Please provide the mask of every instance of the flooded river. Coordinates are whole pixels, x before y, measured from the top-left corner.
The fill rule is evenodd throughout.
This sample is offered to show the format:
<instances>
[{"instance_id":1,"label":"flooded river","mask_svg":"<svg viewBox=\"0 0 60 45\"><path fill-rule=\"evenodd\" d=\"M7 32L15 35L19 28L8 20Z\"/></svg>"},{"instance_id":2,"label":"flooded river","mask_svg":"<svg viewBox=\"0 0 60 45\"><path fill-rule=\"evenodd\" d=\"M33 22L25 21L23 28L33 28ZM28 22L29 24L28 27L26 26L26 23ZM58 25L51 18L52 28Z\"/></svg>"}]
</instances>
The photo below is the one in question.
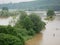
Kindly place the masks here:
<instances>
[{"instance_id":1,"label":"flooded river","mask_svg":"<svg viewBox=\"0 0 60 45\"><path fill-rule=\"evenodd\" d=\"M26 42L26 45L60 45L60 16L59 15L55 17L55 20L51 21L47 22L49 21L42 20L44 21L48 24L46 24L46 28L43 32L42 30L42 34L38 34L31 39ZM4 19L5 18L1 19L0 17L0 25L8 25L9 23L9 22L14 18L11 17ZM19 17L18 15L16 19ZM44 18L43 16L42 19Z\"/></svg>"},{"instance_id":2,"label":"flooded river","mask_svg":"<svg viewBox=\"0 0 60 45\"><path fill-rule=\"evenodd\" d=\"M27 41L26 45L60 45L60 16L56 16L55 20L51 21L47 22L49 21L46 21L47 25L46 24L46 28L43 32L42 30L42 34L38 34L32 39Z\"/></svg>"}]
</instances>

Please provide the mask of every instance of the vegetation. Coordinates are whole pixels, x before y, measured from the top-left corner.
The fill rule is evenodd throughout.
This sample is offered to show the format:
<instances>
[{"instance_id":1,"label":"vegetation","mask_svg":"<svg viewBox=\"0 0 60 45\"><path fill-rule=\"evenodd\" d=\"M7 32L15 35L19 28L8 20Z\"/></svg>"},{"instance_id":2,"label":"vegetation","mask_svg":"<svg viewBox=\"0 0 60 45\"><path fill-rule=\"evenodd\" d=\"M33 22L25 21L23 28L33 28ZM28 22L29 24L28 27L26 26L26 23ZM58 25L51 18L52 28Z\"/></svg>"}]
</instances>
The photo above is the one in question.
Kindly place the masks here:
<instances>
[{"instance_id":1,"label":"vegetation","mask_svg":"<svg viewBox=\"0 0 60 45\"><path fill-rule=\"evenodd\" d=\"M18 20L15 25L14 27L13 25L13 27L9 25L7 26L0 26L0 45L24 45L26 40L30 39L31 37L38 33L40 33L40 31L41 31L45 28L45 24L41 19L41 18L34 13L33 13L29 15L26 14L28 13L21 11L20 14L20 16Z\"/></svg>"},{"instance_id":2,"label":"vegetation","mask_svg":"<svg viewBox=\"0 0 60 45\"><path fill-rule=\"evenodd\" d=\"M45 28L45 24L41 19L41 18L34 13L33 13L29 15L30 18L33 23L33 30L37 33L39 33L41 31L43 31L41 30Z\"/></svg>"},{"instance_id":3,"label":"vegetation","mask_svg":"<svg viewBox=\"0 0 60 45\"><path fill-rule=\"evenodd\" d=\"M1 16L8 16L8 11L9 11L7 7L3 7L1 12Z\"/></svg>"},{"instance_id":4,"label":"vegetation","mask_svg":"<svg viewBox=\"0 0 60 45\"><path fill-rule=\"evenodd\" d=\"M28 15L25 13L27 12L23 13L20 15L20 19L19 19L17 24L16 25L17 28L17 25L21 27L19 28L24 28L28 31L32 29L34 31L37 33L39 33L44 27L45 29L45 24L41 19L41 18L34 13L33 13L29 15Z\"/></svg>"},{"instance_id":5,"label":"vegetation","mask_svg":"<svg viewBox=\"0 0 60 45\"><path fill-rule=\"evenodd\" d=\"M35 11L44 10L51 9L51 8L55 10L60 11L60 0L38 0L34 1L26 2L22 3L24 2L18 3L12 3L4 4L0 4L0 9L5 6L6 7L8 7L10 9L15 9L22 10Z\"/></svg>"},{"instance_id":6,"label":"vegetation","mask_svg":"<svg viewBox=\"0 0 60 45\"><path fill-rule=\"evenodd\" d=\"M17 31L19 30L16 30L13 26L12 28L9 24L9 26L0 26L0 44L3 45L24 45L24 41L22 35Z\"/></svg>"},{"instance_id":7,"label":"vegetation","mask_svg":"<svg viewBox=\"0 0 60 45\"><path fill-rule=\"evenodd\" d=\"M8 11L8 8L7 7L3 7L2 10Z\"/></svg>"},{"instance_id":8,"label":"vegetation","mask_svg":"<svg viewBox=\"0 0 60 45\"><path fill-rule=\"evenodd\" d=\"M17 11L12 12L14 11L12 11L11 13L7 7L3 7L1 11L0 12L0 17L4 17L15 16L19 14L19 12Z\"/></svg>"},{"instance_id":9,"label":"vegetation","mask_svg":"<svg viewBox=\"0 0 60 45\"><path fill-rule=\"evenodd\" d=\"M47 12L47 16L46 20L53 20L55 15L55 14L54 10L48 10Z\"/></svg>"},{"instance_id":10,"label":"vegetation","mask_svg":"<svg viewBox=\"0 0 60 45\"><path fill-rule=\"evenodd\" d=\"M22 45L21 41L18 37L8 34L0 33L0 45Z\"/></svg>"}]
</instances>

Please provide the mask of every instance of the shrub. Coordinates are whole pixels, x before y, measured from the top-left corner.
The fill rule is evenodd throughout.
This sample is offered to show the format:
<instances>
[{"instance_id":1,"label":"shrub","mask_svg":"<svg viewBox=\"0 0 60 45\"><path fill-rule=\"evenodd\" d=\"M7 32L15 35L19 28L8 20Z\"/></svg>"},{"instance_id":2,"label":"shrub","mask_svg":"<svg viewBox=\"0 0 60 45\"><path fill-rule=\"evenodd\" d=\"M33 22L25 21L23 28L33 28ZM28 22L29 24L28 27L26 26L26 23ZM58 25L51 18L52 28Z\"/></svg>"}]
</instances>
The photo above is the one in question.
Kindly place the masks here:
<instances>
[{"instance_id":1,"label":"shrub","mask_svg":"<svg viewBox=\"0 0 60 45\"><path fill-rule=\"evenodd\" d=\"M31 36L35 35L35 31L33 29L29 29L28 31L28 35Z\"/></svg>"},{"instance_id":2,"label":"shrub","mask_svg":"<svg viewBox=\"0 0 60 45\"><path fill-rule=\"evenodd\" d=\"M23 45L20 38L17 37L9 34L0 33L0 45Z\"/></svg>"},{"instance_id":3,"label":"shrub","mask_svg":"<svg viewBox=\"0 0 60 45\"><path fill-rule=\"evenodd\" d=\"M43 28L45 28L45 22L42 21L41 18L34 13L33 13L29 15L30 18L33 23L33 29L36 33L40 33L38 32L42 31Z\"/></svg>"},{"instance_id":4,"label":"shrub","mask_svg":"<svg viewBox=\"0 0 60 45\"><path fill-rule=\"evenodd\" d=\"M20 40L21 38L21 41L23 44L24 45L25 42L23 38L21 33L16 29L14 28L16 27L6 26L0 26L0 33L8 34L18 37Z\"/></svg>"}]
</instances>

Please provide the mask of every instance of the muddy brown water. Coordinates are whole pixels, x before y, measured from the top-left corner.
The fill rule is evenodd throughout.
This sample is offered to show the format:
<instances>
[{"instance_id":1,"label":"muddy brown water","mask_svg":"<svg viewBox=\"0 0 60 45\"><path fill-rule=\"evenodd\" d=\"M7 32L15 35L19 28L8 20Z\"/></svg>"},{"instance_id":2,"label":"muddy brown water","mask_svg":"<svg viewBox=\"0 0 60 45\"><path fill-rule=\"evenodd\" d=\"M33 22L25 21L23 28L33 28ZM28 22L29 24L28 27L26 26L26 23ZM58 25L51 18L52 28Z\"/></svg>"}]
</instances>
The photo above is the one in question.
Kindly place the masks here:
<instances>
[{"instance_id":1,"label":"muddy brown water","mask_svg":"<svg viewBox=\"0 0 60 45\"><path fill-rule=\"evenodd\" d=\"M43 32L42 30L42 34L38 34L34 37L31 39L27 41L26 40L26 45L60 45L60 16L56 16L55 20L51 21L47 22L49 21L44 21L47 23L46 28Z\"/></svg>"},{"instance_id":2,"label":"muddy brown water","mask_svg":"<svg viewBox=\"0 0 60 45\"><path fill-rule=\"evenodd\" d=\"M24 45L39 45L42 40L43 35L40 33L41 34L36 34L36 36L35 36L30 40L26 41L26 44Z\"/></svg>"},{"instance_id":3,"label":"muddy brown water","mask_svg":"<svg viewBox=\"0 0 60 45\"><path fill-rule=\"evenodd\" d=\"M42 34L38 34L31 39L25 42L27 43L24 45L60 45L60 15L59 15L57 16L56 16L55 20L51 21L47 22L49 21L42 20L45 21L47 23L46 28L43 32L42 30ZM5 19L1 19L0 17L0 25L8 25L9 23L12 19L10 16L9 18ZM44 18L43 16L42 19Z\"/></svg>"}]
</instances>

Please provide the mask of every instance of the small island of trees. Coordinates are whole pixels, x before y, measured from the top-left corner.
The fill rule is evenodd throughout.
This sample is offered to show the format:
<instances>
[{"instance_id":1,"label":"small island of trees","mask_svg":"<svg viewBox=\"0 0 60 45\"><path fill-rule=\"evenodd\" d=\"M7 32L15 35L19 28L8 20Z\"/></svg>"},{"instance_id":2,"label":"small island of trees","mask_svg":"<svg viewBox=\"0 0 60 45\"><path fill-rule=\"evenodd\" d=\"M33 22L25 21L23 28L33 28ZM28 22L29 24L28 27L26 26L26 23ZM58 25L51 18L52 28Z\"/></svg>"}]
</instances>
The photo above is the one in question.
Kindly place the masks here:
<instances>
[{"instance_id":1,"label":"small island of trees","mask_svg":"<svg viewBox=\"0 0 60 45\"><path fill-rule=\"evenodd\" d=\"M48 9L47 14L46 20L54 20L55 16L55 14L54 10L49 10Z\"/></svg>"}]
</instances>

